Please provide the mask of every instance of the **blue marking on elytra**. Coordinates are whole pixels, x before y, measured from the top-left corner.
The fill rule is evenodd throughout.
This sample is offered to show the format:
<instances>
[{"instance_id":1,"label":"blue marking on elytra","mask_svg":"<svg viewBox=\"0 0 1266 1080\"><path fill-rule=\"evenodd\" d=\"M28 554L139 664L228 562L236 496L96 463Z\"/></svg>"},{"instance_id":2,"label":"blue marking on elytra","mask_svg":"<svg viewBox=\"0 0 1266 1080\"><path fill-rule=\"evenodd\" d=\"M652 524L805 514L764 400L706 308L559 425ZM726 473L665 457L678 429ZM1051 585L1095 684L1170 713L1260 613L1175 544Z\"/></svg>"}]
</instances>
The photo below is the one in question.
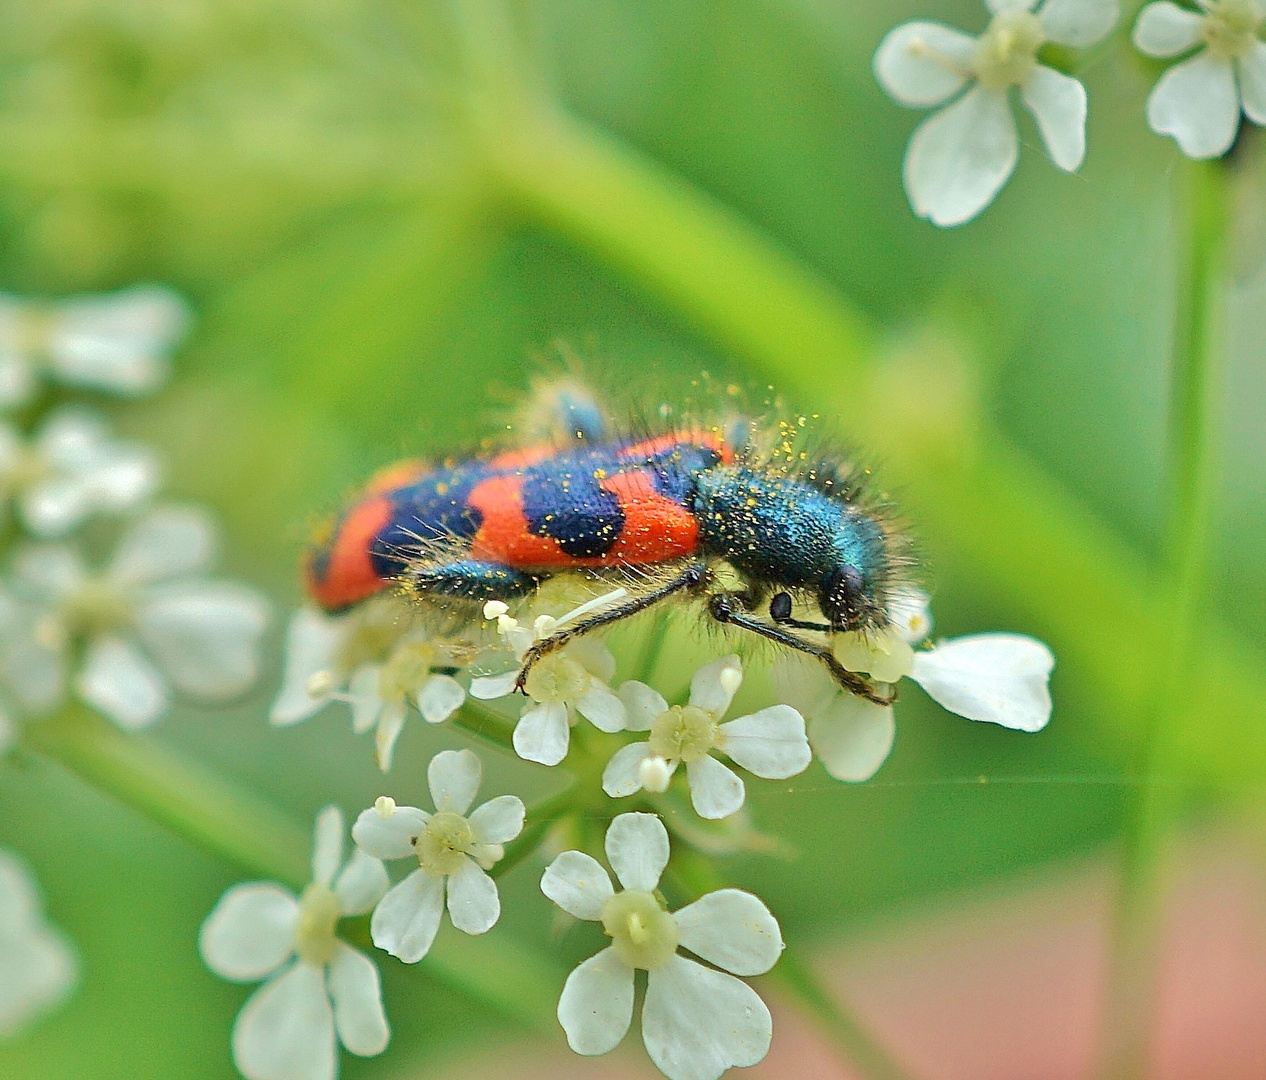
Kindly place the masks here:
<instances>
[{"instance_id":1,"label":"blue marking on elytra","mask_svg":"<svg viewBox=\"0 0 1266 1080\"><path fill-rule=\"evenodd\" d=\"M600 478L615 472L612 453L597 451L581 451L568 453L533 465L525 470L522 492L523 506L529 530L536 535L553 539L568 556L576 558L597 558L607 553L616 543L624 526L625 517L615 496L601 487Z\"/></svg>"},{"instance_id":2,"label":"blue marking on elytra","mask_svg":"<svg viewBox=\"0 0 1266 1080\"><path fill-rule=\"evenodd\" d=\"M411 558L419 553L425 542L454 537L465 539L475 536L483 516L468 503L471 490L492 473L486 464L476 462L429 473L413 483L388 493L393 509L391 520L372 542L370 554L375 573L385 579L394 578L404 572Z\"/></svg>"}]
</instances>

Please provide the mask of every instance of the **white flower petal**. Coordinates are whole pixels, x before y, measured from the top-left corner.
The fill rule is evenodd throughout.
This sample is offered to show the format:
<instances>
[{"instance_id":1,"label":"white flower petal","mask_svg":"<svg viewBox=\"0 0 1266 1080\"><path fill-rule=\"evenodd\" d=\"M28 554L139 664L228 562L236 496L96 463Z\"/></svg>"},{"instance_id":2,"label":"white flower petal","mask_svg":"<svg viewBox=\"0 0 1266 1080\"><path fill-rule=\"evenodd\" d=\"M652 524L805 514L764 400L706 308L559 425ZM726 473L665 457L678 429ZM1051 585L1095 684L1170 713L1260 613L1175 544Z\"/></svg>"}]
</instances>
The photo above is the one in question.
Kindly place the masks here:
<instances>
[{"instance_id":1,"label":"white flower petal","mask_svg":"<svg viewBox=\"0 0 1266 1080\"><path fill-rule=\"evenodd\" d=\"M648 742L635 742L621 748L612 756L604 770L602 777L602 786L605 793L614 799L629 796L642 789L640 767L643 760L652 755Z\"/></svg>"},{"instance_id":2,"label":"white flower petal","mask_svg":"<svg viewBox=\"0 0 1266 1080\"><path fill-rule=\"evenodd\" d=\"M1258 41L1248 56L1239 61L1239 80L1244 112L1257 124L1266 126L1266 44Z\"/></svg>"},{"instance_id":3,"label":"white flower petal","mask_svg":"<svg viewBox=\"0 0 1266 1080\"><path fill-rule=\"evenodd\" d=\"M169 704L168 691L158 671L132 644L116 637L94 639L88 648L83 667L76 680L76 691L80 698L109 717L126 730L138 730L154 723L166 710Z\"/></svg>"},{"instance_id":4,"label":"white flower petal","mask_svg":"<svg viewBox=\"0 0 1266 1080\"><path fill-rule=\"evenodd\" d=\"M466 692L459 682L449 675L433 674L423 685L417 696L417 705L423 717L428 723L435 724L447 721L465 702Z\"/></svg>"},{"instance_id":5,"label":"white flower petal","mask_svg":"<svg viewBox=\"0 0 1266 1080\"><path fill-rule=\"evenodd\" d=\"M27 403L34 394L37 385L34 369L29 357L14 351L7 342L0 342L0 408L11 409Z\"/></svg>"},{"instance_id":6,"label":"white flower petal","mask_svg":"<svg viewBox=\"0 0 1266 1080\"><path fill-rule=\"evenodd\" d=\"M0 934L0 1033L5 1038L14 1035L37 1017L68 997L77 980L78 970L75 955L63 936L53 928L37 924L23 928L21 932Z\"/></svg>"},{"instance_id":7,"label":"white flower petal","mask_svg":"<svg viewBox=\"0 0 1266 1080\"><path fill-rule=\"evenodd\" d=\"M322 809L317 816L314 832L314 843L312 855L312 881L328 889L343 860L343 847L345 824L341 809L335 805L329 805Z\"/></svg>"},{"instance_id":8,"label":"white flower petal","mask_svg":"<svg viewBox=\"0 0 1266 1080\"><path fill-rule=\"evenodd\" d=\"M1069 172L1077 170L1084 160L1087 105L1086 91L1080 81L1038 64L1021 88L1022 98L1034 115L1051 158L1058 167Z\"/></svg>"},{"instance_id":9,"label":"white flower petal","mask_svg":"<svg viewBox=\"0 0 1266 1080\"><path fill-rule=\"evenodd\" d=\"M904 182L914 212L943 228L963 224L976 216L991 202L1014 170L1019 148L1014 121L1005 94L977 87L923 122L911 138L904 164Z\"/></svg>"},{"instance_id":10,"label":"white flower petal","mask_svg":"<svg viewBox=\"0 0 1266 1080\"><path fill-rule=\"evenodd\" d=\"M375 727L384 708L384 702L380 695L382 664L366 663L360 665L353 671L349 680L346 693L348 704L352 712L352 728L354 733L361 734ZM402 724L404 711L401 705L398 709Z\"/></svg>"},{"instance_id":11,"label":"white flower petal","mask_svg":"<svg viewBox=\"0 0 1266 1080\"><path fill-rule=\"evenodd\" d=\"M1172 136L1187 157L1199 159L1218 157L1230 148L1239 125L1240 101L1231 62L1217 59L1206 50L1168 70L1157 83L1147 101L1147 120L1153 130L1159 134Z\"/></svg>"},{"instance_id":12,"label":"white flower petal","mask_svg":"<svg viewBox=\"0 0 1266 1080\"><path fill-rule=\"evenodd\" d=\"M1146 5L1140 13L1133 29L1132 38L1135 45L1144 54L1159 58L1175 56L1196 46L1201 40L1202 16L1167 0Z\"/></svg>"},{"instance_id":13,"label":"white flower petal","mask_svg":"<svg viewBox=\"0 0 1266 1080\"><path fill-rule=\"evenodd\" d=\"M1034 732L1043 728L1049 720L1052 706L1048 682L1055 660L1048 647L1035 639L1022 635L997 633L976 635L949 640L932 650L918 653L912 676L932 698L948 710L969 719L985 721L1022 731Z\"/></svg>"},{"instance_id":14,"label":"white flower petal","mask_svg":"<svg viewBox=\"0 0 1266 1080\"><path fill-rule=\"evenodd\" d=\"M615 817L608 829L605 839L605 850L610 864L623 888L654 891L669 859L669 837L658 815L646 813L624 813Z\"/></svg>"},{"instance_id":15,"label":"white flower petal","mask_svg":"<svg viewBox=\"0 0 1266 1080\"><path fill-rule=\"evenodd\" d=\"M77 965L74 954L60 932L44 924L36 885L25 865L9 852L0 851L0 974L0 1037L8 1037L68 995L77 978Z\"/></svg>"},{"instance_id":16,"label":"white flower petal","mask_svg":"<svg viewBox=\"0 0 1266 1080\"><path fill-rule=\"evenodd\" d=\"M142 285L105 296L84 297L59 303L48 346L50 366L58 378L67 383L111 390L122 394L137 395L153 391L167 377L167 354L185 332L191 319L188 306L172 292L159 286Z\"/></svg>"},{"instance_id":17,"label":"white flower petal","mask_svg":"<svg viewBox=\"0 0 1266 1080\"><path fill-rule=\"evenodd\" d=\"M741 808L745 799L745 790L742 780L730 769L714 758L707 756L687 764L686 769L692 804L699 815L705 819L718 820L729 816Z\"/></svg>"},{"instance_id":18,"label":"white flower petal","mask_svg":"<svg viewBox=\"0 0 1266 1080\"><path fill-rule=\"evenodd\" d=\"M804 716L809 717L828 706L839 691L839 686L818 661L798 653L793 654L788 652L776 658L771 671L774 694L778 700L791 706Z\"/></svg>"},{"instance_id":19,"label":"white flower petal","mask_svg":"<svg viewBox=\"0 0 1266 1080\"><path fill-rule=\"evenodd\" d=\"M933 106L945 102L964 86L971 70L977 40L961 32L935 22L911 22L896 27L887 34L874 55L873 66L876 77L887 93L900 103L911 106Z\"/></svg>"},{"instance_id":20,"label":"white flower petal","mask_svg":"<svg viewBox=\"0 0 1266 1080\"><path fill-rule=\"evenodd\" d=\"M536 705L524 711L513 733L513 747L520 758L550 766L556 765L564 759L567 753L570 737L566 706L558 701Z\"/></svg>"},{"instance_id":21,"label":"white flower petal","mask_svg":"<svg viewBox=\"0 0 1266 1080\"><path fill-rule=\"evenodd\" d=\"M347 617L330 617L310 606L296 611L291 618L287 630L285 646L285 669L281 688L272 705L269 716L270 723L279 726L294 724L312 715L329 701L328 694L314 695L308 692L313 675L329 669L348 628Z\"/></svg>"},{"instance_id":22,"label":"white flower petal","mask_svg":"<svg viewBox=\"0 0 1266 1080\"><path fill-rule=\"evenodd\" d=\"M117 584L145 584L207 569L213 560L217 544L217 531L213 521L207 513L197 508L169 506L155 509L134 525L122 539L109 568L108 577Z\"/></svg>"},{"instance_id":23,"label":"white flower petal","mask_svg":"<svg viewBox=\"0 0 1266 1080\"><path fill-rule=\"evenodd\" d=\"M594 921L600 920L605 903L613 894L613 887L606 871L593 857L581 852L572 850L560 853L545 870L540 885L542 892L563 910L579 919Z\"/></svg>"},{"instance_id":24,"label":"white flower petal","mask_svg":"<svg viewBox=\"0 0 1266 1080\"><path fill-rule=\"evenodd\" d=\"M497 921L500 914L500 903L496 883L472 859L467 858L455 873L448 877L448 908L453 925L467 934L477 935L487 932Z\"/></svg>"},{"instance_id":25,"label":"white flower petal","mask_svg":"<svg viewBox=\"0 0 1266 1080\"><path fill-rule=\"evenodd\" d=\"M378 859L390 859L403 858L414 854L413 840L421 834L430 818L430 814L418 808L410 806L395 806L389 816L385 817L375 807L362 811L351 829L354 842L369 855Z\"/></svg>"},{"instance_id":26,"label":"white flower petal","mask_svg":"<svg viewBox=\"0 0 1266 1080\"><path fill-rule=\"evenodd\" d=\"M625 730L638 732L649 731L655 718L668 709L667 702L659 692L642 682L631 680L623 683L617 692L624 705L626 717Z\"/></svg>"},{"instance_id":27,"label":"white flower petal","mask_svg":"<svg viewBox=\"0 0 1266 1080\"><path fill-rule=\"evenodd\" d=\"M1055 43L1078 48L1085 48L1101 40L1111 32L1119 17L1119 6L1117 0L1046 0L1038 14L1047 38Z\"/></svg>"},{"instance_id":28,"label":"white flower petal","mask_svg":"<svg viewBox=\"0 0 1266 1080\"><path fill-rule=\"evenodd\" d=\"M601 731L612 733L623 730L626 722L625 708L622 700L605 685L595 680L588 690L575 703L577 711Z\"/></svg>"},{"instance_id":29,"label":"white flower petal","mask_svg":"<svg viewBox=\"0 0 1266 1080\"><path fill-rule=\"evenodd\" d=\"M204 961L213 972L231 981L252 981L261 979L277 969L293 953L295 928L299 910L297 900L288 892L274 883L257 882L237 885L226 891L202 925L199 937L199 949Z\"/></svg>"},{"instance_id":30,"label":"white flower petal","mask_svg":"<svg viewBox=\"0 0 1266 1080\"><path fill-rule=\"evenodd\" d=\"M437 811L449 811L463 816L469 810L481 782L482 768L479 758L468 748L456 751L442 751L433 757L428 767L428 786Z\"/></svg>"},{"instance_id":31,"label":"white flower petal","mask_svg":"<svg viewBox=\"0 0 1266 1080\"><path fill-rule=\"evenodd\" d=\"M58 476L40 483L26 491L17 501L19 515L26 530L39 538L54 538L65 534L81 523L91 510L90 495L86 484L81 479Z\"/></svg>"},{"instance_id":32,"label":"white flower petal","mask_svg":"<svg viewBox=\"0 0 1266 1080\"><path fill-rule=\"evenodd\" d=\"M384 864L358 847L334 881L333 890L338 900L340 913L345 916L368 913L385 894L389 887L389 879Z\"/></svg>"},{"instance_id":33,"label":"white flower petal","mask_svg":"<svg viewBox=\"0 0 1266 1080\"><path fill-rule=\"evenodd\" d=\"M768 1051L772 1035L772 1021L768 1010L758 995L742 981L723 972L712 970L680 956L673 956L665 966L650 972L642 1017L643 1039L650 1058L669 1080L717 1080L728 1068L752 1066L762 1060Z\"/></svg>"},{"instance_id":34,"label":"white flower petal","mask_svg":"<svg viewBox=\"0 0 1266 1080\"><path fill-rule=\"evenodd\" d=\"M137 613L137 631L144 645L181 692L208 700L222 700L239 695L251 687L258 677L261 638L268 621L269 609L265 599L252 589L235 583L193 581L168 584L148 592Z\"/></svg>"},{"instance_id":35,"label":"white flower petal","mask_svg":"<svg viewBox=\"0 0 1266 1080\"><path fill-rule=\"evenodd\" d=\"M26 596L38 599L59 599L86 580L87 572L82 560L74 548L60 544L23 545L13 559L13 573L16 590Z\"/></svg>"},{"instance_id":36,"label":"white flower petal","mask_svg":"<svg viewBox=\"0 0 1266 1080\"><path fill-rule=\"evenodd\" d=\"M720 747L735 763L760 777L770 779L784 779L802 773L812 761L812 754L806 737L804 720L796 710L787 705L776 705L721 725L720 730L724 740Z\"/></svg>"},{"instance_id":37,"label":"white flower petal","mask_svg":"<svg viewBox=\"0 0 1266 1080\"><path fill-rule=\"evenodd\" d=\"M559 1001L557 1015L572 1051L587 1056L603 1055L613 1049L622 1040L630 1025L634 1001L634 972L615 955L614 949L607 948L580 964L569 974Z\"/></svg>"},{"instance_id":38,"label":"white flower petal","mask_svg":"<svg viewBox=\"0 0 1266 1080\"><path fill-rule=\"evenodd\" d=\"M391 888L374 910L371 920L371 936L375 945L406 963L415 963L425 956L434 941L444 907L444 879L418 869Z\"/></svg>"},{"instance_id":39,"label":"white flower petal","mask_svg":"<svg viewBox=\"0 0 1266 1080\"><path fill-rule=\"evenodd\" d=\"M892 706L882 706L850 694L840 694L830 707L812 718L808 726L808 735L811 746L831 776L847 782L861 782L873 776L890 754L895 738L895 721Z\"/></svg>"},{"instance_id":40,"label":"white flower petal","mask_svg":"<svg viewBox=\"0 0 1266 1080\"><path fill-rule=\"evenodd\" d=\"M784 947L778 923L764 903L750 893L727 887L708 894L672 914L680 932L680 944L711 964L737 975L750 976L763 974L774 966Z\"/></svg>"},{"instance_id":41,"label":"white flower petal","mask_svg":"<svg viewBox=\"0 0 1266 1080\"><path fill-rule=\"evenodd\" d=\"M347 1050L359 1056L374 1056L385 1050L390 1038L390 1031L384 1012L379 971L369 958L340 941L336 942L335 953L327 971L327 985L333 1004L334 1018L339 1039Z\"/></svg>"},{"instance_id":42,"label":"white flower petal","mask_svg":"<svg viewBox=\"0 0 1266 1080\"><path fill-rule=\"evenodd\" d=\"M378 723L375 738L376 758L380 768L384 773L391 768L395 745L402 730L406 716L406 707L402 701L393 701L384 705L378 715Z\"/></svg>"},{"instance_id":43,"label":"white flower petal","mask_svg":"<svg viewBox=\"0 0 1266 1080\"><path fill-rule=\"evenodd\" d=\"M742 681L742 669L739 656L732 654L697 669L692 678L689 699L689 704L713 713L718 719L728 709Z\"/></svg>"},{"instance_id":44,"label":"white flower petal","mask_svg":"<svg viewBox=\"0 0 1266 1080\"><path fill-rule=\"evenodd\" d=\"M238 1015L232 1034L232 1045L235 1064L247 1080L332 1080L336 1073L336 1053L333 1015L325 984L324 970L306 963L297 962L283 973L266 983L252 995Z\"/></svg>"},{"instance_id":45,"label":"white flower petal","mask_svg":"<svg viewBox=\"0 0 1266 1080\"><path fill-rule=\"evenodd\" d=\"M159 465L154 455L144 448L124 443L114 443L98 462L84 477L94 508L117 513L145 500L156 490L160 475Z\"/></svg>"},{"instance_id":46,"label":"white flower petal","mask_svg":"<svg viewBox=\"0 0 1266 1080\"><path fill-rule=\"evenodd\" d=\"M616 665L614 658L607 647L598 637L587 636L575 639L567 645L565 651L567 656L581 664L589 673L602 682L609 682L615 673Z\"/></svg>"},{"instance_id":47,"label":"white flower petal","mask_svg":"<svg viewBox=\"0 0 1266 1080\"><path fill-rule=\"evenodd\" d=\"M516 838L522 830L525 818L525 806L517 796L504 795L485 802L470 814L469 819L479 842L489 844L505 844Z\"/></svg>"},{"instance_id":48,"label":"white flower petal","mask_svg":"<svg viewBox=\"0 0 1266 1080\"><path fill-rule=\"evenodd\" d=\"M27 626L24 633L4 643L4 648L0 650L0 667L3 671L4 682L25 709L36 714L46 712L61 703L65 695L67 672L67 655L63 649L46 646L32 636L35 627Z\"/></svg>"},{"instance_id":49,"label":"white flower petal","mask_svg":"<svg viewBox=\"0 0 1266 1080\"><path fill-rule=\"evenodd\" d=\"M477 700L495 700L509 695L514 692L519 672L517 668L500 674L473 678L470 687L470 695Z\"/></svg>"}]
</instances>

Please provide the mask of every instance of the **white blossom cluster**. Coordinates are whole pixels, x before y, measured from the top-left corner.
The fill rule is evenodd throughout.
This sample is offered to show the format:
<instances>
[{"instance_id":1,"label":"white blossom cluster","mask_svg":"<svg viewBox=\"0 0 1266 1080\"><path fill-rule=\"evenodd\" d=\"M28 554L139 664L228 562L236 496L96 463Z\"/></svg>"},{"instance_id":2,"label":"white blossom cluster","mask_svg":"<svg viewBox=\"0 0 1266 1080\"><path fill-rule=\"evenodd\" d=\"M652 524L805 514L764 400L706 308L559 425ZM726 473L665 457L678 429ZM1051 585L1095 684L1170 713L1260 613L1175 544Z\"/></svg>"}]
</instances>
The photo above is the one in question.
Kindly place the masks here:
<instances>
[{"instance_id":1,"label":"white blossom cluster","mask_svg":"<svg viewBox=\"0 0 1266 1080\"><path fill-rule=\"evenodd\" d=\"M1085 49L1106 40L1119 19L1119 0L985 0L991 19L978 38L934 21L905 22L888 33L874 55L874 71L882 87L901 105L938 110L914 131L904 161L904 183L914 213L944 228L971 220L992 202L1015 168L1020 143L1010 101L1013 88L1034 118L1047 153L1058 168L1072 173L1081 167L1086 151L1087 94L1083 83L1049 64L1059 48ZM1266 45L1260 38L1266 12L1262 0L1190 0L1189 6L1162 0L1145 5L1133 26L1133 45L1146 56L1164 59L1186 57L1162 75L1146 103L1146 121L1156 133L1173 137L1184 154L1199 159L1218 157L1229 151L1239 129L1241 113L1257 124L1266 123Z\"/></svg>"},{"instance_id":2,"label":"white blossom cluster","mask_svg":"<svg viewBox=\"0 0 1266 1080\"><path fill-rule=\"evenodd\" d=\"M83 402L45 408L39 392L47 384L134 398L157 389L166 377L170 355L190 320L185 303L167 289L147 285L107 295L38 302L0 294L0 411L19 409L34 419L30 433L11 420L0 419L0 512L17 533L0 578L0 754L21 738L21 721L50 713L74 696L127 730L147 727L167 711L176 692L204 701L222 701L240 694L255 682L268 610L263 597L245 586L209 576L216 552L216 532L209 515L197 508L151 505L162 475L156 455L146 448L115 436L103 415ZM0 850L0 1036L8 1036L68 995L77 975L74 954L60 934L44 922L34 881L16 857ZM105 566L92 570L70 536L90 519L104 514L122 520L122 535Z\"/></svg>"},{"instance_id":3,"label":"white blossom cluster","mask_svg":"<svg viewBox=\"0 0 1266 1080\"><path fill-rule=\"evenodd\" d=\"M150 504L161 479L157 457L144 447L114 437L104 417L84 404L60 405L42 416L29 438L10 422L0 421L0 510L12 513L23 534L8 560L8 572L0 584L0 707L31 717L57 709L71 694L130 731L150 726L168 710L176 692L209 702L229 700L249 688L257 679L259 645L267 620L267 605L254 589L210 576L218 544L211 516L197 508ZM0 407L34 406L42 381L136 397L156 389L166 377L170 353L189 322L183 301L162 287L144 286L105 296L41 303L0 295ZM92 569L69 536L91 517L103 514L126 518L122 536L105 565ZM16 727L9 713L0 726L11 740Z\"/></svg>"},{"instance_id":4,"label":"white blossom cluster","mask_svg":"<svg viewBox=\"0 0 1266 1080\"><path fill-rule=\"evenodd\" d=\"M776 703L730 718L745 675L738 655L725 655L695 670L684 701L675 705L642 680L615 681L616 661L598 635L581 635L535 661L506 725L506 743L523 760L550 767L581 761L611 800L628 800L635 809L610 815L602 853L566 849L546 866L540 889L570 917L600 924L609 944L571 972L556 1009L570 1046L580 1054L605 1054L621 1042L633 1020L636 972L647 972L640 1032L650 1058L670 1080L716 1080L727 1068L753 1065L765 1056L773 1032L768 1008L743 978L769 972L784 948L778 922L758 897L723 887L671 911L659 886L673 846L657 800L678 783L703 821L731 821L744 805L749 778L786 780L807 770L816 754L829 774L853 782L873 776L894 745L894 710L847 694L818 663L786 658L775 672ZM358 815L351 829L359 880L374 881L346 901L335 854L315 857L314 882L298 899L277 885L250 884L230 889L204 925L202 948L209 967L231 979L270 979L245 1005L233 1033L234 1059L247 1080L330 1080L337 1074L337 1042L354 1054L377 1053L386 1046L388 1027L370 963L334 937L338 918L370 910L369 936L375 946L408 965L424 959L447 919L457 932L486 934L502 915L496 877L512 849L533 813L508 793L477 804L483 765L471 749L438 752L428 766L429 806L404 805L384 794ZM516 615L499 600L484 605L486 626L434 634L408 600L387 593L334 617L307 607L295 613L288 628L285 676L270 717L277 726L300 722L334 701L349 706L355 731L377 731L377 762L387 772L403 721L411 709L435 725L455 717L466 701L511 700L522 662L533 645L628 597L620 587L558 612L558 598L539 597ZM891 598L886 632L832 635L835 657L850 670L868 674L881 693L906 676L951 712L1023 731L1038 731L1049 720L1052 654L1041 642L1016 634L985 634L931 643L927 598L911 588ZM318 822L317 849L339 850L329 835L336 812L328 808ZM341 989L334 967L358 956L355 990ZM397 861L407 870L392 884L384 867ZM678 843L690 844L690 830L674 823Z\"/></svg>"}]
</instances>

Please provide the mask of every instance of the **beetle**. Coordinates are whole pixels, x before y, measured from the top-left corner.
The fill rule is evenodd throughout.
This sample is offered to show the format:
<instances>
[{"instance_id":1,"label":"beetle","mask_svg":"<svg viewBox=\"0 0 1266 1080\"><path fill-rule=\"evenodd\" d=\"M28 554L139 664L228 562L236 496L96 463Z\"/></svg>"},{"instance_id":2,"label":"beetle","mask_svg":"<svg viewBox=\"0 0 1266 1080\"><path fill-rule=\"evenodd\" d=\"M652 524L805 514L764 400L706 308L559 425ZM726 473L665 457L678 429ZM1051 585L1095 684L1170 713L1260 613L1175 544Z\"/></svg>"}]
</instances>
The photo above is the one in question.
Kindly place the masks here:
<instances>
[{"instance_id":1,"label":"beetle","mask_svg":"<svg viewBox=\"0 0 1266 1080\"><path fill-rule=\"evenodd\" d=\"M518 688L537 661L578 635L607 626L682 594L701 598L711 619L818 658L846 691L883 705L893 701L891 688L877 689L861 674L844 669L830 647L831 634L848 631L874 632L887 627L887 601L909 562L905 536L853 473L828 461L788 453L780 460L727 433L742 426L688 425L659 434L612 436L598 410L583 397L554 394L553 406L563 412L562 437L483 458L453 459L434 466L410 460L381 471L312 548L306 563L307 590L328 611L340 611L388 588L401 587L421 603L457 605L530 596L546 579L569 571L644 583L621 600L536 643L522 659ZM823 621L795 618L796 603L815 605Z\"/></svg>"}]
</instances>

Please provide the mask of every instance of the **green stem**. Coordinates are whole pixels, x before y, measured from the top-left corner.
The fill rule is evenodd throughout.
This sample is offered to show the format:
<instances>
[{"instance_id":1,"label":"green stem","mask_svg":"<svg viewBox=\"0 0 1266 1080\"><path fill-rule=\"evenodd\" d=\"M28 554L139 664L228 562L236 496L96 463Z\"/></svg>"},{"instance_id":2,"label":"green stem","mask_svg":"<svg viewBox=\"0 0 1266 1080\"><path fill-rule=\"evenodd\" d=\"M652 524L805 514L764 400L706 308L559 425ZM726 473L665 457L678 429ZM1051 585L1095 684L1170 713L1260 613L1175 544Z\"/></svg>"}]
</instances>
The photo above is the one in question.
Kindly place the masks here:
<instances>
[{"instance_id":1,"label":"green stem","mask_svg":"<svg viewBox=\"0 0 1266 1080\"><path fill-rule=\"evenodd\" d=\"M263 801L196 764L183 759L147 739L127 734L90 710L72 705L53 717L28 724L21 731L25 746L57 761L84 780L207 851L298 890L309 882L311 833Z\"/></svg>"},{"instance_id":2,"label":"green stem","mask_svg":"<svg viewBox=\"0 0 1266 1080\"><path fill-rule=\"evenodd\" d=\"M299 892L310 881L310 833L271 805L237 788L223 778L143 738L128 735L94 713L72 705L58 715L26 725L21 731L25 747L50 759L196 845L255 874L276 880ZM534 1027L553 1026L553 1003L565 974L552 960L502 934L476 938L455 932L441 934L421 965L437 979L512 1018ZM550 814L553 800L542 806Z\"/></svg>"},{"instance_id":3,"label":"green stem","mask_svg":"<svg viewBox=\"0 0 1266 1080\"><path fill-rule=\"evenodd\" d=\"M1187 715L1182 704L1190 694L1189 679L1201 616L1199 608L1206 579L1214 479L1215 427L1210 398L1218 376L1220 295L1228 218L1225 168L1223 162L1200 162L1187 165L1186 218L1171 375L1168 476L1169 492L1165 552L1170 582L1167 620L1171 633L1151 664L1158 695L1150 728L1142 748L1139 776L1169 775L1180 762L1177 736ZM1161 912L1164 890L1162 867L1165 837L1180 811L1178 790L1168 785L1141 785L1130 802L1123 837L1122 874L1117 902L1115 948L1104 1023L1105 1042L1100 1075L1107 1080L1140 1080L1149 1073Z\"/></svg>"}]
</instances>

